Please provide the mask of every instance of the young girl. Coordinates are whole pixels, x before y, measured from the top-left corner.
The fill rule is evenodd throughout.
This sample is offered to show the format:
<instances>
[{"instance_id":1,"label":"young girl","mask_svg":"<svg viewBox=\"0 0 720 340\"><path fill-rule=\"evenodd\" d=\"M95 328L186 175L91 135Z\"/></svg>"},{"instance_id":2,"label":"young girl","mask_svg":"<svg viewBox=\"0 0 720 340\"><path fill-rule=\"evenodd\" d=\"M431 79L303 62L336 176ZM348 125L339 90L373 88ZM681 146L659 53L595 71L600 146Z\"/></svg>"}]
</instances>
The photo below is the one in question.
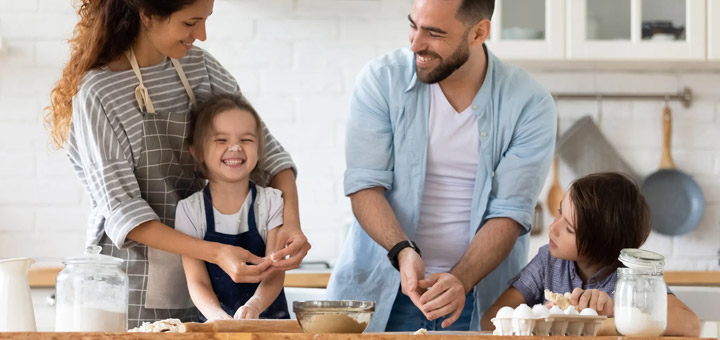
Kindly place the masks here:
<instances>
[{"instance_id":1,"label":"young girl","mask_svg":"<svg viewBox=\"0 0 720 340\"><path fill-rule=\"evenodd\" d=\"M516 307L523 303L531 306L544 302L544 289L560 293L571 292L570 302L580 310L584 308L593 308L601 315L613 316L613 296L616 280L616 271L620 264L618 257L622 248L638 248L643 244L650 232L651 221L648 207L636 184L626 176L615 173L599 173L580 178L572 184L562 201L560 210L550 227L549 244L540 248L537 256L515 277L510 282L510 286L483 315L480 326L484 330L494 329L491 320L503 306ZM673 294L668 293L668 319L666 335L700 336L700 324L696 315Z\"/></svg>"},{"instance_id":2,"label":"young girl","mask_svg":"<svg viewBox=\"0 0 720 340\"><path fill-rule=\"evenodd\" d=\"M209 180L204 189L179 202L176 212L175 228L189 235L209 241L241 247L258 257L272 257L277 230L283 223L283 201L280 190L256 186L249 178L260 161L258 155L262 155L263 131L260 118L254 109L243 97L236 95L219 95L210 98L193 113L193 124L188 142L190 150L201 176ZM217 265L184 255L182 261L191 298L200 312L200 321L224 319L290 318L283 290L284 272L280 270L274 272L259 283L237 283Z\"/></svg>"}]
</instances>

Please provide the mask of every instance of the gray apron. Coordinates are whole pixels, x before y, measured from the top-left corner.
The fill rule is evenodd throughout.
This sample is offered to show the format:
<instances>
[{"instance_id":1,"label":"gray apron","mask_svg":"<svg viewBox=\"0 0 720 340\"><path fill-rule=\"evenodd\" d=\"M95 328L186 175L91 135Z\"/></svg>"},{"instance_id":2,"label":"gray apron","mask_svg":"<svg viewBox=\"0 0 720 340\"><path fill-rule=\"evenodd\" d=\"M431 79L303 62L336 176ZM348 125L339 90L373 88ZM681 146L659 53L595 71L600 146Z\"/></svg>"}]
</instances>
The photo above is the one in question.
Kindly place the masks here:
<instances>
[{"instance_id":1,"label":"gray apron","mask_svg":"<svg viewBox=\"0 0 720 340\"><path fill-rule=\"evenodd\" d=\"M143 113L143 148L137 165L134 171L142 195L164 224L173 227L177 202L204 188L205 181L196 176L194 162L189 152L185 148L185 139L189 134L190 120L189 107L187 112L156 112L143 81L134 53L131 49L126 54L139 81L135 94L140 109ZM128 327L138 327L143 322L151 322L168 318L178 318L184 321L196 321L197 314L189 295L180 256L143 245L138 245L122 250L115 247L105 234L99 244L103 247L103 253L125 259L126 272L129 277L130 285L128 315ZM193 106L196 106L196 100L178 60L171 59Z\"/></svg>"}]
</instances>

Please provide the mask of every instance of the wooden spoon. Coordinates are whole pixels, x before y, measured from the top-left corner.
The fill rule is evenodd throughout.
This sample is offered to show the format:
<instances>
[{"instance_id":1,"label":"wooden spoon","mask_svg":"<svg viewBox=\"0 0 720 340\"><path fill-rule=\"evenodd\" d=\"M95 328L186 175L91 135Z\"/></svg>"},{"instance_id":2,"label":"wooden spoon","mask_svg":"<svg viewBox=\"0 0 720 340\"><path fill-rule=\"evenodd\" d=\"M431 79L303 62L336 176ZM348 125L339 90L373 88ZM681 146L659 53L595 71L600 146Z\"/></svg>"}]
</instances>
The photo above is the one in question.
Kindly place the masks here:
<instances>
[{"instance_id":1,"label":"wooden spoon","mask_svg":"<svg viewBox=\"0 0 720 340\"><path fill-rule=\"evenodd\" d=\"M541 203L538 201L536 204L534 211L533 220L531 227L531 233L530 231L531 236L538 235L542 232L544 227L543 216L543 211Z\"/></svg>"},{"instance_id":2,"label":"wooden spoon","mask_svg":"<svg viewBox=\"0 0 720 340\"><path fill-rule=\"evenodd\" d=\"M663 143L662 148L661 159L659 167L661 169L675 169L676 166L672 157L671 152L672 121L672 113L670 107L666 104L663 110L663 114L662 118L663 120L662 125Z\"/></svg>"},{"instance_id":3,"label":"wooden spoon","mask_svg":"<svg viewBox=\"0 0 720 340\"><path fill-rule=\"evenodd\" d=\"M556 217L560 208L560 203L563 197L563 191L562 187L559 182L559 160L556 154L553 158L553 177L550 189L549 188L547 199L547 207L551 216ZM560 128L559 115L557 116L556 137L556 143L559 138Z\"/></svg>"},{"instance_id":4,"label":"wooden spoon","mask_svg":"<svg viewBox=\"0 0 720 340\"><path fill-rule=\"evenodd\" d=\"M555 218L558 213L559 208L560 210L560 203L563 197L563 190L559 182L559 178L558 169L559 161L557 156L553 156L553 177L551 186L548 192L547 201L547 206L550 214Z\"/></svg>"}]
</instances>

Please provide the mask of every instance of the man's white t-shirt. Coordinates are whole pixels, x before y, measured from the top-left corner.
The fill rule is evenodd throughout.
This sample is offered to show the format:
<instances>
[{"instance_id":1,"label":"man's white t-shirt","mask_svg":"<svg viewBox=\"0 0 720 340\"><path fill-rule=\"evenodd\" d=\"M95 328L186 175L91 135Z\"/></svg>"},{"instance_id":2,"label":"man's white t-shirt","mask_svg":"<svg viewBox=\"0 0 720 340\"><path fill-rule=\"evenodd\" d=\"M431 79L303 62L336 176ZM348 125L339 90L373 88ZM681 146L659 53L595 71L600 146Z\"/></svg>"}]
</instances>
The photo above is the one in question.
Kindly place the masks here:
<instances>
[{"instance_id":1,"label":"man's white t-shirt","mask_svg":"<svg viewBox=\"0 0 720 340\"><path fill-rule=\"evenodd\" d=\"M266 243L268 231L283 224L283 211L284 203L281 190L257 186L257 195L254 210L258 232ZM175 229L188 235L203 239L207 229L206 224L203 191L198 191L187 198L179 201L176 212ZM251 192L249 192L239 212L232 214L223 214L213 207L216 232L231 235L236 235L249 231L248 223L249 207L251 200Z\"/></svg>"},{"instance_id":2,"label":"man's white t-shirt","mask_svg":"<svg viewBox=\"0 0 720 340\"><path fill-rule=\"evenodd\" d=\"M468 236L474 185L478 165L480 160L479 149L478 117L469 107L460 113L456 112L445 96L439 84L431 84L430 89L430 108L426 173L418 226L413 238L422 252L426 275L439 272L448 272L460 259L467 249L471 240Z\"/></svg>"}]
</instances>

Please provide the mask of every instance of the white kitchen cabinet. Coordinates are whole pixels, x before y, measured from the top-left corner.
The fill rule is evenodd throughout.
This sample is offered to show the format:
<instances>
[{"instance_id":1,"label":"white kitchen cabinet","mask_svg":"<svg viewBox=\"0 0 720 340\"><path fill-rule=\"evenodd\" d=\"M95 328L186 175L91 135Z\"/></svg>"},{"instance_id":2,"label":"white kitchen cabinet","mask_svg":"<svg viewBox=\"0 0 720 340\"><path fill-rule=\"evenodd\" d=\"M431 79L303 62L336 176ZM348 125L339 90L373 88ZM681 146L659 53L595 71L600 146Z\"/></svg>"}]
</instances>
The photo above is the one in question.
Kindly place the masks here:
<instances>
[{"instance_id":1,"label":"white kitchen cabinet","mask_svg":"<svg viewBox=\"0 0 720 340\"><path fill-rule=\"evenodd\" d=\"M717 0L708 0L707 8L708 18L707 24L708 30L707 29L708 39L708 60L720 61L720 2Z\"/></svg>"},{"instance_id":2,"label":"white kitchen cabinet","mask_svg":"<svg viewBox=\"0 0 720 340\"><path fill-rule=\"evenodd\" d=\"M498 0L494 11L490 37L487 44L491 51L503 59L512 60L562 60L565 56L565 26L564 22L565 10L565 0Z\"/></svg>"},{"instance_id":3,"label":"white kitchen cabinet","mask_svg":"<svg viewBox=\"0 0 720 340\"><path fill-rule=\"evenodd\" d=\"M718 338L720 335L720 330L718 321L720 321L720 311L717 307L720 303L720 287L705 287L683 286L671 286L671 291L697 315L701 322L701 337L708 338Z\"/></svg>"},{"instance_id":4,"label":"white kitchen cabinet","mask_svg":"<svg viewBox=\"0 0 720 340\"><path fill-rule=\"evenodd\" d=\"M35 317L37 331L42 332L51 332L55 331L55 311L54 300L55 288L31 288L31 295Z\"/></svg>"},{"instance_id":5,"label":"white kitchen cabinet","mask_svg":"<svg viewBox=\"0 0 720 340\"><path fill-rule=\"evenodd\" d=\"M683 61L706 60L707 0L567 0L567 42L566 57L570 60L646 60Z\"/></svg>"}]
</instances>

